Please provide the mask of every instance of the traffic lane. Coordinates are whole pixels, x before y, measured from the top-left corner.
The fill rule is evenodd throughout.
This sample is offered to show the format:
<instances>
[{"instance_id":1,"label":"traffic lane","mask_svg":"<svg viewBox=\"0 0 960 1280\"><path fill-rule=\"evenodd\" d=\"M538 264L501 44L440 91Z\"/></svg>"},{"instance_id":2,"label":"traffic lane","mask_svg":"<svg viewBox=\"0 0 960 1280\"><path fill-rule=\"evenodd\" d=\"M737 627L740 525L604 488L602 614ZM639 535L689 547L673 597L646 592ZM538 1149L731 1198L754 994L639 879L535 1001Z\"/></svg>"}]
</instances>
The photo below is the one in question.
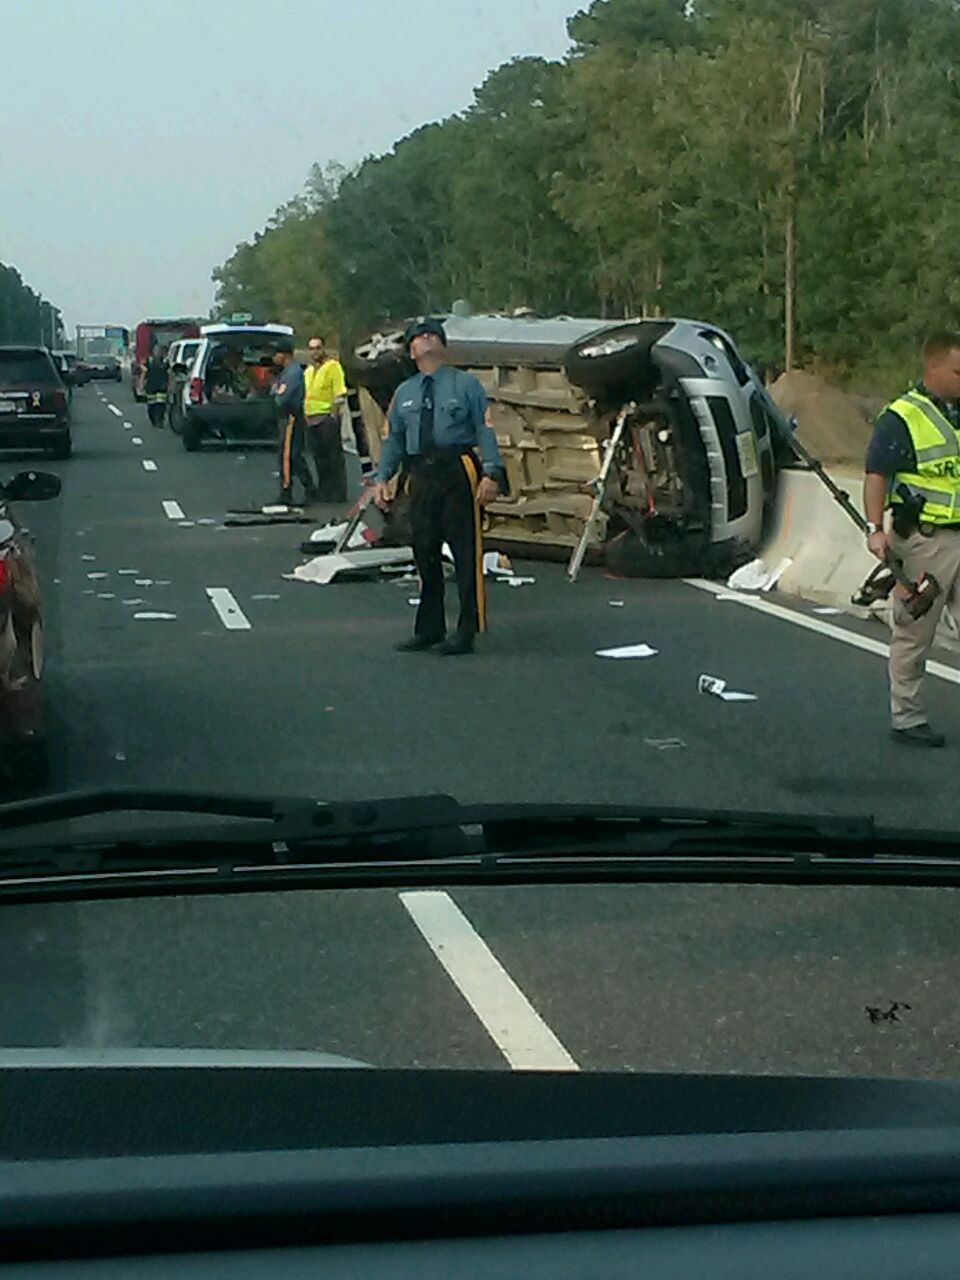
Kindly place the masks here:
<instances>
[{"instance_id":1,"label":"traffic lane","mask_svg":"<svg viewBox=\"0 0 960 1280\"><path fill-rule=\"evenodd\" d=\"M456 901L583 1069L825 1074L955 1078L960 1074L960 1012L956 999L956 976L960 954L956 889L766 886L635 885L601 889L547 886L502 890L458 889Z\"/></svg>"},{"instance_id":2,"label":"traffic lane","mask_svg":"<svg viewBox=\"0 0 960 1280\"><path fill-rule=\"evenodd\" d=\"M335 1053L382 1067L505 1068L505 1058L429 950L396 894L388 891L310 892L144 899L2 908L4 966L0 980L0 1046L9 1047L65 1046L101 1050L147 1047L306 1050Z\"/></svg>"}]
</instances>

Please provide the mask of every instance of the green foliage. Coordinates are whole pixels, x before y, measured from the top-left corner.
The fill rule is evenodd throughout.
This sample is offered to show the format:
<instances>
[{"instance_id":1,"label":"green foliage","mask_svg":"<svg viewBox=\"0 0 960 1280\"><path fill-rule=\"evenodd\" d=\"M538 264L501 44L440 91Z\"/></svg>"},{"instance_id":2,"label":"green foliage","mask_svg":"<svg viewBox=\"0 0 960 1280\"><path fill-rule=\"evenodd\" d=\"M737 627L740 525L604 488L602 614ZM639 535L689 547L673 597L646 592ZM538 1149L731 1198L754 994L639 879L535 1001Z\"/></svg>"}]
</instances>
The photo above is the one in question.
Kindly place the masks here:
<instances>
[{"instance_id":1,"label":"green foliage","mask_svg":"<svg viewBox=\"0 0 960 1280\"><path fill-rule=\"evenodd\" d=\"M314 167L303 192L215 272L221 311L240 309L343 335L468 299L475 308L621 316L640 313L700 315L731 330L752 360L782 363L790 324L797 360L857 377L858 371L908 368L926 331L960 321L959 175L941 154L960 123L960 6L957 0L595 0L568 20L572 51L562 63L521 57L490 73L462 114L416 131L350 172Z\"/></svg>"},{"instance_id":2,"label":"green foliage","mask_svg":"<svg viewBox=\"0 0 960 1280\"><path fill-rule=\"evenodd\" d=\"M24 283L18 271L13 267L0 263L0 343L42 343L54 347L60 346L63 338L63 327L59 311Z\"/></svg>"}]
</instances>

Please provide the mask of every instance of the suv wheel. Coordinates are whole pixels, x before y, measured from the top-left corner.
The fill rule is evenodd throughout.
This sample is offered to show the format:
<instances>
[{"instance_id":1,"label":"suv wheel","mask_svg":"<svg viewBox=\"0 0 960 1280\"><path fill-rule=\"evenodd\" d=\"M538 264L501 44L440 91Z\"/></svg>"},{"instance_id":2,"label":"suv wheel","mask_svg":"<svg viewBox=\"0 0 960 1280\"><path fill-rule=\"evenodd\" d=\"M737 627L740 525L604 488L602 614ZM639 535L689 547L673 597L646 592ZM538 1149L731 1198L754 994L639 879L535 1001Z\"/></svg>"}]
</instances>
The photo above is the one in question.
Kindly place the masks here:
<instances>
[{"instance_id":1,"label":"suv wheel","mask_svg":"<svg viewBox=\"0 0 960 1280\"><path fill-rule=\"evenodd\" d=\"M183 433L184 427L184 420L182 407L176 398L168 403L168 420L171 431L179 435Z\"/></svg>"},{"instance_id":2,"label":"suv wheel","mask_svg":"<svg viewBox=\"0 0 960 1280\"><path fill-rule=\"evenodd\" d=\"M182 428L181 437L184 449L189 452L199 451L201 446L201 437L199 429L196 425L188 420L182 422Z\"/></svg>"}]
</instances>

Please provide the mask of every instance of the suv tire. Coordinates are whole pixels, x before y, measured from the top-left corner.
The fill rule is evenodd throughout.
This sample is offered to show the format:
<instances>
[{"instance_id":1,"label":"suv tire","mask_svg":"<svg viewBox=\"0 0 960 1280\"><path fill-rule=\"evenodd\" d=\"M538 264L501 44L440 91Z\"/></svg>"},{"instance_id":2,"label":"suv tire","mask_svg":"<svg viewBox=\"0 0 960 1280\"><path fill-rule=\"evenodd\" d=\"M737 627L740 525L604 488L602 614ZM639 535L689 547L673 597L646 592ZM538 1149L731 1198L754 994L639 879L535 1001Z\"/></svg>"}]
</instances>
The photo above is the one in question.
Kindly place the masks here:
<instances>
[{"instance_id":1,"label":"suv tire","mask_svg":"<svg viewBox=\"0 0 960 1280\"><path fill-rule=\"evenodd\" d=\"M49 451L52 458L59 460L65 460L70 458L72 454L72 435L68 428L51 447Z\"/></svg>"}]
</instances>

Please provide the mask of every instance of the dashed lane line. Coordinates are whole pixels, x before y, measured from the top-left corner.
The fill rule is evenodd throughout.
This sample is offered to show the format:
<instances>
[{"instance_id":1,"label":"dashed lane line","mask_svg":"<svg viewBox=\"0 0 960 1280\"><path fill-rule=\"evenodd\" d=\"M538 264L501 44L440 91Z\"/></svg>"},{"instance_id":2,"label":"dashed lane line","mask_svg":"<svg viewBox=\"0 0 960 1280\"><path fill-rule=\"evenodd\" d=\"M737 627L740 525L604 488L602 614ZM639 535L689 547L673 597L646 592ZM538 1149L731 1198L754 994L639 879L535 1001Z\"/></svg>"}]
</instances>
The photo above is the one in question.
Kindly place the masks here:
<instances>
[{"instance_id":1,"label":"dashed lane line","mask_svg":"<svg viewBox=\"0 0 960 1280\"><path fill-rule=\"evenodd\" d=\"M231 630L251 630L251 624L247 618L230 590L223 587L207 587L206 592L214 609L226 629Z\"/></svg>"},{"instance_id":2,"label":"dashed lane line","mask_svg":"<svg viewBox=\"0 0 960 1280\"><path fill-rule=\"evenodd\" d=\"M121 410L111 403L106 402L109 410L116 416L122 418L122 410Z\"/></svg>"},{"instance_id":3,"label":"dashed lane line","mask_svg":"<svg viewBox=\"0 0 960 1280\"><path fill-rule=\"evenodd\" d=\"M430 890L401 892L400 900L438 960L513 1069L579 1071L579 1066L544 1021L447 892Z\"/></svg>"}]
</instances>

